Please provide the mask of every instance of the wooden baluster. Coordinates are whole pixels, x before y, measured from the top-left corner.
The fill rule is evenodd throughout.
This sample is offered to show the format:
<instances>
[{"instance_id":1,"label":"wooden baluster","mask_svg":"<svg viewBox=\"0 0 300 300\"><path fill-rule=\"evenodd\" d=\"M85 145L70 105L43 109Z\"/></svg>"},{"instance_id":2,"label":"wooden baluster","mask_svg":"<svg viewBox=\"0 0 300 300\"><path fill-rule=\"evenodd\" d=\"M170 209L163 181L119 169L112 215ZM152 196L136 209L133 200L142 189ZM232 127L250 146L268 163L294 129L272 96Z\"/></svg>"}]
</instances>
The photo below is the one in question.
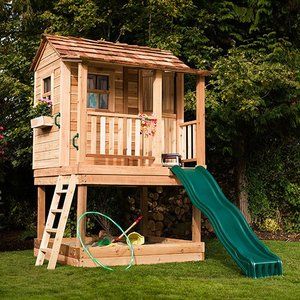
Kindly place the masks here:
<instances>
[{"instance_id":1,"label":"wooden baluster","mask_svg":"<svg viewBox=\"0 0 300 300\"><path fill-rule=\"evenodd\" d=\"M132 119L127 119L127 144L126 155L132 155L132 126Z\"/></svg>"},{"instance_id":2,"label":"wooden baluster","mask_svg":"<svg viewBox=\"0 0 300 300\"><path fill-rule=\"evenodd\" d=\"M97 142L97 116L91 116L91 152L92 154L96 154Z\"/></svg>"},{"instance_id":3,"label":"wooden baluster","mask_svg":"<svg viewBox=\"0 0 300 300\"><path fill-rule=\"evenodd\" d=\"M183 126L182 129L182 155L183 159L187 159L186 143L186 126Z\"/></svg>"},{"instance_id":4,"label":"wooden baluster","mask_svg":"<svg viewBox=\"0 0 300 300\"><path fill-rule=\"evenodd\" d=\"M123 140L124 141L123 124L123 118L118 118L118 134L117 138L118 144L118 155L123 155L124 144Z\"/></svg>"},{"instance_id":5,"label":"wooden baluster","mask_svg":"<svg viewBox=\"0 0 300 300\"><path fill-rule=\"evenodd\" d=\"M189 125L187 127L187 147L188 147L187 151L187 155L188 159L191 159L192 157L192 143L191 145L192 137L192 127L193 126Z\"/></svg>"},{"instance_id":6,"label":"wooden baluster","mask_svg":"<svg viewBox=\"0 0 300 300\"><path fill-rule=\"evenodd\" d=\"M172 150L170 150L174 153L176 153L176 133L177 135L176 130L176 120L172 120L171 133L172 138L171 141L171 146Z\"/></svg>"},{"instance_id":7,"label":"wooden baluster","mask_svg":"<svg viewBox=\"0 0 300 300\"><path fill-rule=\"evenodd\" d=\"M106 142L106 117L102 117L104 116L100 117L100 154L105 154Z\"/></svg>"},{"instance_id":8,"label":"wooden baluster","mask_svg":"<svg viewBox=\"0 0 300 300\"><path fill-rule=\"evenodd\" d=\"M109 154L112 155L114 154L114 120L115 120L114 118L110 118L109 123Z\"/></svg>"},{"instance_id":9,"label":"wooden baluster","mask_svg":"<svg viewBox=\"0 0 300 300\"><path fill-rule=\"evenodd\" d=\"M140 119L136 119L135 122L135 156L139 156L141 155L140 152L141 136L140 131L141 125L141 121Z\"/></svg>"},{"instance_id":10,"label":"wooden baluster","mask_svg":"<svg viewBox=\"0 0 300 300\"><path fill-rule=\"evenodd\" d=\"M192 158L196 158L196 126L194 123L192 126L192 143L193 145Z\"/></svg>"}]
</instances>

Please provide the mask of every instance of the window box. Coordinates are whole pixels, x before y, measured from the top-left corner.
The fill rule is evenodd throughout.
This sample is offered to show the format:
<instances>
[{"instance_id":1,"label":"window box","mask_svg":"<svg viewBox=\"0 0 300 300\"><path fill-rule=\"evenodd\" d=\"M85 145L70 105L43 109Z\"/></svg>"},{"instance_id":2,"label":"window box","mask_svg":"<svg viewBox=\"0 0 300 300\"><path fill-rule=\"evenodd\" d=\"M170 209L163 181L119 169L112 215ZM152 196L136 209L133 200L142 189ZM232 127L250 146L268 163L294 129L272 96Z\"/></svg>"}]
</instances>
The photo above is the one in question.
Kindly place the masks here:
<instances>
[{"instance_id":1,"label":"window box","mask_svg":"<svg viewBox=\"0 0 300 300\"><path fill-rule=\"evenodd\" d=\"M42 116L32 119L31 120L31 128L48 128L52 127L54 122L52 117L48 116Z\"/></svg>"}]
</instances>

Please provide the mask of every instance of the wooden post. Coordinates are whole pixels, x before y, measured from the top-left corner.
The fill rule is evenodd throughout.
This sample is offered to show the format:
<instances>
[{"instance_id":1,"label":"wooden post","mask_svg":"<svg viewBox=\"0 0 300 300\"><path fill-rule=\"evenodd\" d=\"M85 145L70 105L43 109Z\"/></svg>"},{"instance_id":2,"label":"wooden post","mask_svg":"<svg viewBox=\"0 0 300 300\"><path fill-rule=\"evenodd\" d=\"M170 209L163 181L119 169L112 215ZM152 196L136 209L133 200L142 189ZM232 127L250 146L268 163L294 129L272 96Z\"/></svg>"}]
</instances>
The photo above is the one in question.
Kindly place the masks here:
<instances>
[{"instance_id":1,"label":"wooden post","mask_svg":"<svg viewBox=\"0 0 300 300\"><path fill-rule=\"evenodd\" d=\"M197 161L197 165L200 165L204 166L206 165L205 158L206 153L205 150L205 77L198 75L197 79L196 94L196 119L197 123L196 132L196 145Z\"/></svg>"},{"instance_id":2,"label":"wooden post","mask_svg":"<svg viewBox=\"0 0 300 300\"><path fill-rule=\"evenodd\" d=\"M60 86L60 111L61 117L59 118L60 124L60 141L59 166L69 166L70 148L70 135L71 117L70 113L71 107L71 71L70 66L61 61L60 70L61 70L60 81L61 79Z\"/></svg>"},{"instance_id":3,"label":"wooden post","mask_svg":"<svg viewBox=\"0 0 300 300\"><path fill-rule=\"evenodd\" d=\"M196 145L197 161L197 165L205 166L205 77L198 75L197 79L196 94L196 122L197 120L196 129ZM192 240L195 242L201 242L201 212L197 208L193 206L192 227Z\"/></svg>"},{"instance_id":4,"label":"wooden post","mask_svg":"<svg viewBox=\"0 0 300 300\"><path fill-rule=\"evenodd\" d=\"M141 190L141 197L140 201L141 213L143 217L143 218L141 222L141 231L144 236L147 236L148 230L147 231L148 219L148 188L146 187L142 187Z\"/></svg>"},{"instance_id":5,"label":"wooden post","mask_svg":"<svg viewBox=\"0 0 300 300\"><path fill-rule=\"evenodd\" d=\"M183 148L182 141L182 127L180 127L180 124L184 122L184 74L182 73L176 73L176 126L177 126L176 130L176 134L177 152L182 155L182 146Z\"/></svg>"},{"instance_id":6,"label":"wooden post","mask_svg":"<svg viewBox=\"0 0 300 300\"><path fill-rule=\"evenodd\" d=\"M162 135L162 81L162 71L160 70L156 70L155 73L153 83L153 112L157 119L157 125L156 132L153 138L153 144L152 142L153 147L152 151L153 155L155 158L154 164L157 165L161 165L162 140L164 138Z\"/></svg>"},{"instance_id":7,"label":"wooden post","mask_svg":"<svg viewBox=\"0 0 300 300\"><path fill-rule=\"evenodd\" d=\"M87 81L88 69L87 65L80 63L78 65L78 93L77 128L77 132L79 133L79 137L78 142L79 149L77 152L77 162L84 162L86 157L86 145L87 123L87 114L86 110L87 104Z\"/></svg>"},{"instance_id":8,"label":"wooden post","mask_svg":"<svg viewBox=\"0 0 300 300\"><path fill-rule=\"evenodd\" d=\"M45 213L46 215L46 199L45 186L38 186L37 189L37 233L37 239L40 240L42 239L43 234L45 226L46 218Z\"/></svg>"},{"instance_id":9,"label":"wooden post","mask_svg":"<svg viewBox=\"0 0 300 300\"><path fill-rule=\"evenodd\" d=\"M87 186L81 185L79 185L77 191L77 221L82 214L86 212L87 206ZM80 234L83 241L85 240L86 232L86 223L84 218L80 224ZM80 246L80 242L77 238L77 246Z\"/></svg>"}]
</instances>

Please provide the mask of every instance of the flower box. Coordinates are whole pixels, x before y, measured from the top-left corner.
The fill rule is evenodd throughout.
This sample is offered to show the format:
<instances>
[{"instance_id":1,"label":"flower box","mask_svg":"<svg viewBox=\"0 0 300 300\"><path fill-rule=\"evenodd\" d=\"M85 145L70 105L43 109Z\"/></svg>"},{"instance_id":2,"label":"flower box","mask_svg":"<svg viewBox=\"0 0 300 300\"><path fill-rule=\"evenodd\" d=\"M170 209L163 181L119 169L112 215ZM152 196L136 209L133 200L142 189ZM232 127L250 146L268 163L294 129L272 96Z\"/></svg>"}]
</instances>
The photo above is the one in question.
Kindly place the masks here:
<instances>
[{"instance_id":1,"label":"flower box","mask_svg":"<svg viewBox=\"0 0 300 300\"><path fill-rule=\"evenodd\" d=\"M32 119L31 120L31 128L47 128L52 127L54 122L53 123L53 118L49 116L42 116Z\"/></svg>"}]
</instances>

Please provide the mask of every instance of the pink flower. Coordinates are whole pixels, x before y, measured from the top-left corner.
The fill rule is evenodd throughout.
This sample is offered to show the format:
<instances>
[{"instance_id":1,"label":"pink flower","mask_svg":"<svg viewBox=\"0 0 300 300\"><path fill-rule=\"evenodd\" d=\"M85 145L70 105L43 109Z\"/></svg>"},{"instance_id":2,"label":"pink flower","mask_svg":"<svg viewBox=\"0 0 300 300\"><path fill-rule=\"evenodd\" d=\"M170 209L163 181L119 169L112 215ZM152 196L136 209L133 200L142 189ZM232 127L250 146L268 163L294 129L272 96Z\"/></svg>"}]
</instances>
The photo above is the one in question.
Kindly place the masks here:
<instances>
[{"instance_id":1,"label":"pink flower","mask_svg":"<svg viewBox=\"0 0 300 300\"><path fill-rule=\"evenodd\" d=\"M4 129L4 127L2 126L0 126L0 131L3 131Z\"/></svg>"},{"instance_id":2,"label":"pink flower","mask_svg":"<svg viewBox=\"0 0 300 300\"><path fill-rule=\"evenodd\" d=\"M0 134L0 140L4 139L4 135Z\"/></svg>"}]
</instances>

